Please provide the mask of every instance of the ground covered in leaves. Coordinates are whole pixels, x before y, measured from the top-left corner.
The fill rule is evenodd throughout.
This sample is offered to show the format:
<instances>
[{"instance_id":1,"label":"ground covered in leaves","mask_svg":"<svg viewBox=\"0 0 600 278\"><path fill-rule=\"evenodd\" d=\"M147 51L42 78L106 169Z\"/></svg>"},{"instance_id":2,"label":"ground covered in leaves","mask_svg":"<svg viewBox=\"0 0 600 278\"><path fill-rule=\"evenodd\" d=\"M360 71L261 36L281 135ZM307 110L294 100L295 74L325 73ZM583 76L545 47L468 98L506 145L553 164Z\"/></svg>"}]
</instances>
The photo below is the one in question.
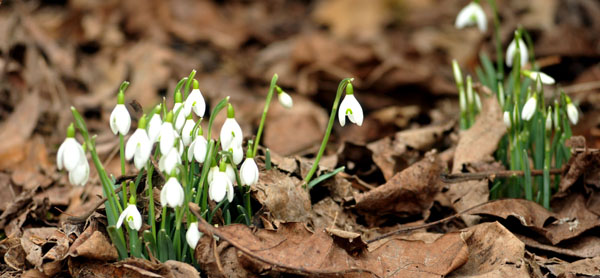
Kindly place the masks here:
<instances>
[{"instance_id":1,"label":"ground covered in leaves","mask_svg":"<svg viewBox=\"0 0 600 278\"><path fill-rule=\"evenodd\" d=\"M468 1L400 0L242 1L136 0L8 1L0 2L0 209L0 272L3 277L116 277L191 277L201 275L211 277L295 276L392 277L584 277L600 275L600 50L600 3L587 0L498 1L502 22L501 36L505 48L519 23L532 34L539 63L580 106L583 116L573 133L581 136L570 142L573 154L549 210L522 199L488 200L490 183L504 169L492 157L505 130L499 104L480 87L484 107L474 126L466 132L457 130L458 104L449 61L455 58L472 73L480 51L493 53L491 31L484 34L474 29L456 30L453 26L455 15ZM118 142L109 130L108 117L115 103L119 84L125 79L132 83L126 95L133 118L168 95L171 100L175 83L193 69L210 108L223 96L230 96L245 134L255 134L271 75L278 72L280 85L295 98L291 111L274 104L268 115L263 142L272 152L273 170L264 170L264 157L259 155L260 181L253 187L254 227L198 224L204 235L195 251L197 266L170 261L116 260L117 253L106 235L104 215L94 210L102 190L94 171L86 187L71 187L65 174L56 170L54 156L72 119L68 108L73 105L83 112L92 133L97 134L98 150L110 173L119 173ZM366 113L363 126L336 126L320 172L344 166L346 170L320 184L308 194L298 184L309 169L324 132L337 83L345 77L355 77L355 92ZM471 172L489 172L484 178L450 178L449 174L462 174ZM557 87L547 87L547 95L552 96ZM223 114L214 123L218 128L224 120Z\"/></svg>"}]
</instances>

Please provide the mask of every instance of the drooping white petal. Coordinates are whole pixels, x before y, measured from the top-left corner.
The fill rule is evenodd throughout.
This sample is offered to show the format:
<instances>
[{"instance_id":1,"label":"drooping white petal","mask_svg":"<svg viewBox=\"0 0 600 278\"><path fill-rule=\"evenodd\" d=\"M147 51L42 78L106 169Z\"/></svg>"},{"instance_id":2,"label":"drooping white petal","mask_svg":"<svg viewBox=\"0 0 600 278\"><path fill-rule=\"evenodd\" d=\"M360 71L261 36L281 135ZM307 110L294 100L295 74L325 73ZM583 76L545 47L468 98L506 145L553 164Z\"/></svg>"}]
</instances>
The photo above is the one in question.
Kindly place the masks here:
<instances>
[{"instance_id":1,"label":"drooping white petal","mask_svg":"<svg viewBox=\"0 0 600 278\"><path fill-rule=\"evenodd\" d=\"M281 105L286 108L288 109L292 108L293 104L293 100L290 95L285 92L280 92L282 93L278 93L278 99Z\"/></svg>"},{"instance_id":2,"label":"drooping white petal","mask_svg":"<svg viewBox=\"0 0 600 278\"><path fill-rule=\"evenodd\" d=\"M160 160L159 161L159 169L164 172L168 174L171 174L174 169L175 171L180 163L181 165L181 159L178 152L175 148L172 148L167 154L167 155L162 156Z\"/></svg>"},{"instance_id":3,"label":"drooping white petal","mask_svg":"<svg viewBox=\"0 0 600 278\"><path fill-rule=\"evenodd\" d=\"M163 155L167 154L174 145L176 137L176 133L174 129L172 124L168 122L164 122L161 127L159 135L160 145L159 143L161 154Z\"/></svg>"},{"instance_id":4,"label":"drooping white petal","mask_svg":"<svg viewBox=\"0 0 600 278\"><path fill-rule=\"evenodd\" d=\"M135 151L140 139L138 138L140 135L140 129L138 128L129 138L126 144L125 145L125 156L126 160L130 160L133 158Z\"/></svg>"},{"instance_id":5,"label":"drooping white petal","mask_svg":"<svg viewBox=\"0 0 600 278\"><path fill-rule=\"evenodd\" d=\"M235 171L232 165L231 164L227 164L226 166L225 173L229 179L231 183L235 183L236 181Z\"/></svg>"},{"instance_id":6,"label":"drooping white petal","mask_svg":"<svg viewBox=\"0 0 600 278\"><path fill-rule=\"evenodd\" d=\"M514 39L513 39L509 45L507 49L506 56L506 63L508 67L512 67L512 62L513 64L514 57L516 50L516 43ZM523 66L527 63L528 59L528 53L527 46L524 41L521 38L519 41L520 56L521 62L521 66Z\"/></svg>"},{"instance_id":7,"label":"drooping white petal","mask_svg":"<svg viewBox=\"0 0 600 278\"><path fill-rule=\"evenodd\" d=\"M566 107L567 113L567 115L572 124L575 125L577 124L579 115L578 116L578 111L574 104L570 103L568 103Z\"/></svg>"},{"instance_id":8,"label":"drooping white petal","mask_svg":"<svg viewBox=\"0 0 600 278\"><path fill-rule=\"evenodd\" d=\"M82 153L85 157L85 154L81 145L77 142L75 138L70 137L65 139L59 148L59 151L57 155L57 166L61 169L64 167L67 171L71 171L75 169L78 165L81 160Z\"/></svg>"},{"instance_id":9,"label":"drooping white petal","mask_svg":"<svg viewBox=\"0 0 600 278\"><path fill-rule=\"evenodd\" d=\"M190 114L192 110L193 110L196 115L200 117L203 117L205 112L206 106L205 101L199 89L193 89L190 94L187 98L184 104L184 112L186 117Z\"/></svg>"},{"instance_id":10,"label":"drooping white petal","mask_svg":"<svg viewBox=\"0 0 600 278\"><path fill-rule=\"evenodd\" d=\"M130 128L131 124L131 118L128 111L124 104L117 104L111 113L110 117L110 121L109 123L112 131L115 135L118 133L125 135L127 134Z\"/></svg>"},{"instance_id":11,"label":"drooping white petal","mask_svg":"<svg viewBox=\"0 0 600 278\"><path fill-rule=\"evenodd\" d=\"M545 127L546 131L551 131L552 129L552 111L549 107L549 114L548 112L546 116Z\"/></svg>"},{"instance_id":12,"label":"drooping white petal","mask_svg":"<svg viewBox=\"0 0 600 278\"><path fill-rule=\"evenodd\" d=\"M356 125L361 126L363 121L363 112L362 108L360 104L354 96L354 94L347 94L342 101L339 107L338 114L338 119L341 126L345 126L345 117L348 116L349 120L353 123L358 124Z\"/></svg>"},{"instance_id":13,"label":"drooping white petal","mask_svg":"<svg viewBox=\"0 0 600 278\"><path fill-rule=\"evenodd\" d=\"M163 187L161 191L161 206L168 206L173 208L178 207L182 205L184 200L184 192L182 187L178 180L174 177L170 177Z\"/></svg>"},{"instance_id":14,"label":"drooping white petal","mask_svg":"<svg viewBox=\"0 0 600 278\"><path fill-rule=\"evenodd\" d=\"M137 143L135 147L134 159L134 163L137 169L140 170L145 166L150 157L152 149L152 144L150 140L147 135L146 130L142 129L137 129L136 134L139 130L139 134L137 137Z\"/></svg>"},{"instance_id":15,"label":"drooping white petal","mask_svg":"<svg viewBox=\"0 0 600 278\"><path fill-rule=\"evenodd\" d=\"M232 153L233 162L237 165L243 160L243 153L244 155L243 149L241 144L236 144L238 143L234 140L228 149L233 152Z\"/></svg>"},{"instance_id":16,"label":"drooping white petal","mask_svg":"<svg viewBox=\"0 0 600 278\"><path fill-rule=\"evenodd\" d=\"M521 116L522 119L526 121L530 120L533 116L536 110L537 106L537 102L536 98L532 97L528 99L528 100L524 106L523 109Z\"/></svg>"},{"instance_id":17,"label":"drooping white petal","mask_svg":"<svg viewBox=\"0 0 600 278\"><path fill-rule=\"evenodd\" d=\"M209 186L209 197L213 200L218 203L224 199L227 192L227 188L232 184L229 178L225 172L219 172L214 173L213 179Z\"/></svg>"},{"instance_id":18,"label":"drooping white petal","mask_svg":"<svg viewBox=\"0 0 600 278\"><path fill-rule=\"evenodd\" d=\"M455 23L455 28L461 29L467 26L477 25L481 32L485 32L487 29L487 19L485 13L480 5L474 2L472 2L461 10L457 16Z\"/></svg>"},{"instance_id":19,"label":"drooping white petal","mask_svg":"<svg viewBox=\"0 0 600 278\"><path fill-rule=\"evenodd\" d=\"M204 137L200 135L194 140L195 143L193 148L194 154L194 160L195 158L198 163L203 163L206 158L206 147L208 143ZM191 156L188 155L188 156L191 160ZM189 148L192 149L192 147Z\"/></svg>"},{"instance_id":20,"label":"drooping white petal","mask_svg":"<svg viewBox=\"0 0 600 278\"><path fill-rule=\"evenodd\" d=\"M177 131L177 132L181 132L182 129L186 118L184 109L182 103L175 103L173 108L174 122L174 126Z\"/></svg>"},{"instance_id":21,"label":"drooping white petal","mask_svg":"<svg viewBox=\"0 0 600 278\"><path fill-rule=\"evenodd\" d=\"M80 157L80 161L75 168L75 169L69 172L69 180L71 184L79 186L82 186L86 184L89 178L89 171L90 173L89 165L86 158L84 152L83 154L83 150L81 150Z\"/></svg>"},{"instance_id":22,"label":"drooping white petal","mask_svg":"<svg viewBox=\"0 0 600 278\"><path fill-rule=\"evenodd\" d=\"M505 111L503 115L503 119L504 123L508 129L509 128L511 127L510 115L508 111Z\"/></svg>"},{"instance_id":23,"label":"drooping white petal","mask_svg":"<svg viewBox=\"0 0 600 278\"><path fill-rule=\"evenodd\" d=\"M258 180L259 172L256 163L253 158L249 158L247 157L242 165L240 169L240 177L242 185L247 185L247 186L255 184Z\"/></svg>"},{"instance_id":24,"label":"drooping white petal","mask_svg":"<svg viewBox=\"0 0 600 278\"><path fill-rule=\"evenodd\" d=\"M555 84L555 79L550 76L542 72L536 71L532 71L530 72L529 73L529 78L533 80L533 81L537 81L538 77L542 83L547 85L551 85Z\"/></svg>"},{"instance_id":25,"label":"drooping white petal","mask_svg":"<svg viewBox=\"0 0 600 278\"><path fill-rule=\"evenodd\" d=\"M198 229L198 224L197 222L193 222L189 224L188 229L186 233L186 240L189 246L194 250L198 242L202 235L202 234Z\"/></svg>"},{"instance_id":26,"label":"drooping white petal","mask_svg":"<svg viewBox=\"0 0 600 278\"><path fill-rule=\"evenodd\" d=\"M233 183L229 182L231 183L227 183L226 188L228 202L229 200L230 204L233 200L234 196L234 192Z\"/></svg>"},{"instance_id":27,"label":"drooping white petal","mask_svg":"<svg viewBox=\"0 0 600 278\"><path fill-rule=\"evenodd\" d=\"M148 124L148 136L152 143L154 143L158 141L159 135L161 129L162 123L162 121L159 114L157 113L152 116L152 117Z\"/></svg>"},{"instance_id":28,"label":"drooping white petal","mask_svg":"<svg viewBox=\"0 0 600 278\"><path fill-rule=\"evenodd\" d=\"M192 140L192 134L191 134L195 125L195 123L193 119L187 119L183 127L182 131L181 136L183 143L185 146L189 146Z\"/></svg>"},{"instance_id":29,"label":"drooping white petal","mask_svg":"<svg viewBox=\"0 0 600 278\"><path fill-rule=\"evenodd\" d=\"M212 183L214 176L215 173L219 172L219 168L216 166L214 166L209 169L209 172L207 176L207 181L209 184Z\"/></svg>"},{"instance_id":30,"label":"drooping white petal","mask_svg":"<svg viewBox=\"0 0 600 278\"><path fill-rule=\"evenodd\" d=\"M134 204L128 204L127 208L121 213L116 224L116 228L120 228L125 219L127 222L130 228L136 230L140 230L142 225L142 218L140 213L137 208Z\"/></svg>"},{"instance_id":31,"label":"drooping white petal","mask_svg":"<svg viewBox=\"0 0 600 278\"><path fill-rule=\"evenodd\" d=\"M235 140L236 143L241 145L243 140L243 136L241 128L237 122L234 118L227 118L224 123L221 129L220 133L221 147L223 150L227 150Z\"/></svg>"}]
</instances>

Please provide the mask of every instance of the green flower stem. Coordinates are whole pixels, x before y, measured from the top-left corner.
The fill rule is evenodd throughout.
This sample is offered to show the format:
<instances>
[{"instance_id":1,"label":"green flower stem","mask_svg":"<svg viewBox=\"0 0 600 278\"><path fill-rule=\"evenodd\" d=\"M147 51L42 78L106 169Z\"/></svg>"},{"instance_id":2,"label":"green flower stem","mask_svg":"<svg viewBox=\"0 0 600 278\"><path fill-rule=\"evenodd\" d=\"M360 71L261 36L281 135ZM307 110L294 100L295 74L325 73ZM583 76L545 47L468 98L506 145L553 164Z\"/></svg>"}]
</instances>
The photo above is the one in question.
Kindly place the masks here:
<instances>
[{"instance_id":1,"label":"green flower stem","mask_svg":"<svg viewBox=\"0 0 600 278\"><path fill-rule=\"evenodd\" d=\"M278 79L278 75L274 74L271 81L267 96L266 98L262 116L261 119L256 136L255 142L254 144L252 153L255 158L256 156L257 150L261 137L266 119L267 114L273 94L274 91L276 87L276 83Z\"/></svg>"},{"instance_id":2,"label":"green flower stem","mask_svg":"<svg viewBox=\"0 0 600 278\"><path fill-rule=\"evenodd\" d=\"M215 140L209 139L207 146L207 153L202 169L200 180L198 186L198 192L195 199L195 203L198 204L200 203L200 199L202 200L201 205L201 212L203 212L207 209L208 205L208 187L205 183L207 178L208 172L210 170L212 161L215 153Z\"/></svg>"},{"instance_id":3,"label":"green flower stem","mask_svg":"<svg viewBox=\"0 0 600 278\"><path fill-rule=\"evenodd\" d=\"M126 173L125 166L125 153L124 148L125 144L124 141L124 137L120 132L119 134L119 144L120 158L121 170L121 174L123 177Z\"/></svg>"},{"instance_id":4,"label":"green flower stem","mask_svg":"<svg viewBox=\"0 0 600 278\"><path fill-rule=\"evenodd\" d=\"M328 142L337 113L337 112L342 94L344 91L347 84L351 82L354 78L344 78L339 84L334 102L332 108L327 128L320 147L319 151L311 168L304 179L303 186L306 190L308 184L315 173L318 167L319 162L324 152ZM258 137L256 143L258 145Z\"/></svg>"},{"instance_id":5,"label":"green flower stem","mask_svg":"<svg viewBox=\"0 0 600 278\"><path fill-rule=\"evenodd\" d=\"M503 80L504 76L504 67L503 54L502 43L500 37L500 24L499 15L497 7L495 0L487 0L492 10L493 15L494 29L494 35L496 51L497 69L497 81Z\"/></svg>"},{"instance_id":6,"label":"green flower stem","mask_svg":"<svg viewBox=\"0 0 600 278\"><path fill-rule=\"evenodd\" d=\"M552 158L551 155L551 150L550 139L551 131L546 131L545 142L544 162L543 175L543 197L542 201L543 205L546 209L550 209L550 198L551 194L550 183L550 176L549 171Z\"/></svg>"},{"instance_id":7,"label":"green flower stem","mask_svg":"<svg viewBox=\"0 0 600 278\"><path fill-rule=\"evenodd\" d=\"M153 239L156 240L156 228L155 213L154 209L155 209L152 178L154 169L153 163L149 160L146 167L147 171L146 181L147 183L147 189L148 203L149 201L148 208L149 212L148 213L148 223L151 227L152 235ZM156 152L157 154L160 148L156 148Z\"/></svg>"},{"instance_id":8,"label":"green flower stem","mask_svg":"<svg viewBox=\"0 0 600 278\"><path fill-rule=\"evenodd\" d=\"M190 91L190 87L194 79L196 72L196 71L194 68L190 73L190 74L187 78L185 85L184 92L183 97L184 95L184 99L187 98L188 95Z\"/></svg>"}]
</instances>

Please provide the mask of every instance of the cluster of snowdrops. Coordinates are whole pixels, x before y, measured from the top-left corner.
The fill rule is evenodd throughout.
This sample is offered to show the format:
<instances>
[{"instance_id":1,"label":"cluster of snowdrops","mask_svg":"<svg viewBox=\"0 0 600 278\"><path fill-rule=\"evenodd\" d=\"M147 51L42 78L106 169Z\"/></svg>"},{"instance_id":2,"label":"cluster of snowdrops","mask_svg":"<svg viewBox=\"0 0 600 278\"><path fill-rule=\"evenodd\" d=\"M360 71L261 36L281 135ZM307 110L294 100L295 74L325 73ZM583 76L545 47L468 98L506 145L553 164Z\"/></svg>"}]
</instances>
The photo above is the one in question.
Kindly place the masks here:
<instances>
[{"instance_id":1,"label":"cluster of snowdrops","mask_svg":"<svg viewBox=\"0 0 600 278\"><path fill-rule=\"evenodd\" d=\"M132 122L131 117L125 105L125 91L129 83L125 81L119 89L116 105L110 116L110 128L119 139L122 178L126 175L126 162L132 160L138 172L137 178L118 183L116 177L107 175L95 149L95 137L91 136L82 117L75 108L71 108L74 121L67 129L67 136L57 152L57 168L67 170L72 185L84 185L88 181L90 169L86 152L90 154L93 163L97 170L106 200L104 204L108 223L107 230L121 257L157 258L162 261L173 259L192 262L192 253L202 235L198 230L198 219L189 211L188 202L199 204L204 219L210 224L218 211L221 215L223 224L242 223L250 225L252 216L250 189L259 180L259 169L255 160L270 101L275 91L281 105L289 109L293 106L292 97L276 85L277 75L273 77L266 100L261 121L255 136L249 136L244 148L244 135L235 118L234 108L227 97L223 99L213 108L205 131L201 125L207 108L193 70L189 76L180 80L175 89L173 104L169 110L166 99L138 119L136 130L127 138ZM336 116L343 127L346 117L352 122L361 125L363 120L362 108L354 96L351 79L344 79L340 84L322 145L311 170L304 180L304 185L308 190L317 179L310 183L323 153ZM218 138L214 139L211 133L214 117L222 110L226 111L227 117L220 130ZM162 186L159 198L162 209L160 217L156 216L153 186ZM154 171L159 171L164 178L161 184L155 184ZM139 194L145 194L148 203L138 203ZM76 129L81 133L83 145L76 138ZM340 98L345 90L345 97L340 104ZM187 223L187 231L181 226ZM126 237L122 227L129 233ZM142 225L145 218L147 225Z\"/></svg>"}]
</instances>

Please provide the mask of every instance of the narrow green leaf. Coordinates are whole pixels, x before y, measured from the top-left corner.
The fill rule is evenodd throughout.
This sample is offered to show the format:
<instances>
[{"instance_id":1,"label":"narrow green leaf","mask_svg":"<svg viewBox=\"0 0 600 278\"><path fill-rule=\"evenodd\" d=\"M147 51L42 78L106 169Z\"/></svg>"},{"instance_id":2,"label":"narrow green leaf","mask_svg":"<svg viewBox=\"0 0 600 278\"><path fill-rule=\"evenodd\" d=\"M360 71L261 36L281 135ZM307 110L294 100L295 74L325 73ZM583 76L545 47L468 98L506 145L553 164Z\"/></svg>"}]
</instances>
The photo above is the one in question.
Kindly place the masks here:
<instances>
[{"instance_id":1,"label":"narrow green leaf","mask_svg":"<svg viewBox=\"0 0 600 278\"><path fill-rule=\"evenodd\" d=\"M337 168L331 172L320 175L320 176L313 180L308 184L308 188L310 189L321 182L335 175L340 172L345 170L345 166L342 166Z\"/></svg>"},{"instance_id":2,"label":"narrow green leaf","mask_svg":"<svg viewBox=\"0 0 600 278\"><path fill-rule=\"evenodd\" d=\"M128 257L128 253L125 241L119 236L118 231L115 226L112 226L112 225L107 227L107 231L112 242L116 247L119 254L119 259L124 259Z\"/></svg>"}]
</instances>

